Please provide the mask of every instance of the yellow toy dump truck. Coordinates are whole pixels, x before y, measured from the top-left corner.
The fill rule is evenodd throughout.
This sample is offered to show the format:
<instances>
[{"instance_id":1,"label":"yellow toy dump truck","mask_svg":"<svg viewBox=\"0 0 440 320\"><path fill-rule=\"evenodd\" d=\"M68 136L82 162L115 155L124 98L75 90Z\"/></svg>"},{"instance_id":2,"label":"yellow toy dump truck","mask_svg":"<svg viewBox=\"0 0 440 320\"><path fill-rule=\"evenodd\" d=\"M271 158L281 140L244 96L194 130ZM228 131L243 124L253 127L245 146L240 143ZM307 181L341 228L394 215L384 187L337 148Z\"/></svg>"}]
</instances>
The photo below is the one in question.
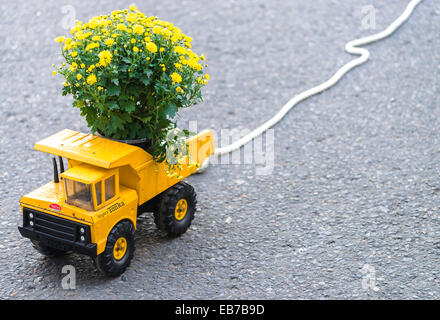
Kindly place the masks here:
<instances>
[{"instance_id":1,"label":"yellow toy dump truck","mask_svg":"<svg viewBox=\"0 0 440 320\"><path fill-rule=\"evenodd\" d=\"M182 235L190 226L196 210L196 195L193 188L181 180L197 171L197 165L214 153L215 146L212 132L206 131L188 139L189 152L188 156L179 160L181 167L179 174L170 179L164 164L155 162L150 154L139 147L107 139L94 135L68 130L64 130L36 144L35 149L53 155L54 169L54 180L23 197L20 202L23 216L23 226L18 228L22 236L30 239L34 247L43 254L50 256L73 252L89 255L93 258L98 269L106 275L115 276L122 274L129 265L135 251L135 235L137 216L143 212L153 212L155 224L170 236L175 237ZM68 168L65 172L63 158L67 159ZM55 155L59 158L60 176Z\"/></svg>"}]
</instances>

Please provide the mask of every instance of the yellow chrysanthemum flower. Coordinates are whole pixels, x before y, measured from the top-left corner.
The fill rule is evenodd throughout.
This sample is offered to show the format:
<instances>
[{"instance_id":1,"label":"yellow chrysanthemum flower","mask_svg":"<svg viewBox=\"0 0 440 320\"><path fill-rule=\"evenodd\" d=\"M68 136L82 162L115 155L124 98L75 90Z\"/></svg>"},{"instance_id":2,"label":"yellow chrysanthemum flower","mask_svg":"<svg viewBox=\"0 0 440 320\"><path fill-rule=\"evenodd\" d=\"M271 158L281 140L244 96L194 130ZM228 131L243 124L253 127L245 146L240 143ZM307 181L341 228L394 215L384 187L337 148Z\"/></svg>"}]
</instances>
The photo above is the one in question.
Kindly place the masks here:
<instances>
[{"instance_id":1,"label":"yellow chrysanthemum flower","mask_svg":"<svg viewBox=\"0 0 440 320\"><path fill-rule=\"evenodd\" d=\"M174 49L175 52L181 55L187 54L187 50L184 47L180 46L176 46Z\"/></svg>"},{"instance_id":2,"label":"yellow chrysanthemum flower","mask_svg":"<svg viewBox=\"0 0 440 320\"><path fill-rule=\"evenodd\" d=\"M118 24L117 26L117 30L122 31L127 31L127 28L125 24Z\"/></svg>"},{"instance_id":3,"label":"yellow chrysanthemum flower","mask_svg":"<svg viewBox=\"0 0 440 320\"><path fill-rule=\"evenodd\" d=\"M155 26L152 31L153 31L154 34L159 34L161 32L162 28L158 26Z\"/></svg>"},{"instance_id":4,"label":"yellow chrysanthemum flower","mask_svg":"<svg viewBox=\"0 0 440 320\"><path fill-rule=\"evenodd\" d=\"M100 58L99 64L105 67L111 62L113 55L107 50L105 50L98 54L99 60Z\"/></svg>"},{"instance_id":5,"label":"yellow chrysanthemum flower","mask_svg":"<svg viewBox=\"0 0 440 320\"><path fill-rule=\"evenodd\" d=\"M149 42L146 44L146 48L149 52L154 53L155 53L159 50L158 49L155 43L151 42Z\"/></svg>"},{"instance_id":6,"label":"yellow chrysanthemum flower","mask_svg":"<svg viewBox=\"0 0 440 320\"><path fill-rule=\"evenodd\" d=\"M133 33L136 34L140 34L140 35L144 33L145 32L145 28L143 26L139 25L134 25L133 28Z\"/></svg>"},{"instance_id":7,"label":"yellow chrysanthemum flower","mask_svg":"<svg viewBox=\"0 0 440 320\"><path fill-rule=\"evenodd\" d=\"M91 75L87 77L87 82L90 86L96 83L97 81L96 75L95 74L91 74Z\"/></svg>"},{"instance_id":8,"label":"yellow chrysanthemum flower","mask_svg":"<svg viewBox=\"0 0 440 320\"><path fill-rule=\"evenodd\" d=\"M174 43L175 43L181 40L182 38L183 40L183 35L180 33L176 33L171 37L171 41Z\"/></svg>"},{"instance_id":9,"label":"yellow chrysanthemum flower","mask_svg":"<svg viewBox=\"0 0 440 320\"><path fill-rule=\"evenodd\" d=\"M172 32L167 29L166 30L165 28L161 30L160 33L160 34L166 38L170 38L172 36Z\"/></svg>"},{"instance_id":10,"label":"yellow chrysanthemum flower","mask_svg":"<svg viewBox=\"0 0 440 320\"><path fill-rule=\"evenodd\" d=\"M110 38L106 40L105 43L106 45L110 47L111 46L115 43L115 40L111 38Z\"/></svg>"},{"instance_id":11,"label":"yellow chrysanthemum flower","mask_svg":"<svg viewBox=\"0 0 440 320\"><path fill-rule=\"evenodd\" d=\"M128 14L126 18L128 22L133 23L136 21L136 15L133 13L129 13L131 14Z\"/></svg>"},{"instance_id":12,"label":"yellow chrysanthemum flower","mask_svg":"<svg viewBox=\"0 0 440 320\"><path fill-rule=\"evenodd\" d=\"M92 29L94 29L98 26L98 22L95 20L91 20L89 23L88 27ZM93 40L96 41L98 40Z\"/></svg>"},{"instance_id":13,"label":"yellow chrysanthemum flower","mask_svg":"<svg viewBox=\"0 0 440 320\"><path fill-rule=\"evenodd\" d=\"M70 67L69 69L72 73L73 72L78 68L78 64L74 62L73 62Z\"/></svg>"},{"instance_id":14,"label":"yellow chrysanthemum flower","mask_svg":"<svg viewBox=\"0 0 440 320\"><path fill-rule=\"evenodd\" d=\"M61 37L57 37L54 41L58 43L63 43L65 41L65 37L63 36L59 36Z\"/></svg>"},{"instance_id":15,"label":"yellow chrysanthemum flower","mask_svg":"<svg viewBox=\"0 0 440 320\"><path fill-rule=\"evenodd\" d=\"M174 74L171 74L171 78L173 82L177 83L181 83L182 82L182 78L180 74L176 73L172 73Z\"/></svg>"}]
</instances>

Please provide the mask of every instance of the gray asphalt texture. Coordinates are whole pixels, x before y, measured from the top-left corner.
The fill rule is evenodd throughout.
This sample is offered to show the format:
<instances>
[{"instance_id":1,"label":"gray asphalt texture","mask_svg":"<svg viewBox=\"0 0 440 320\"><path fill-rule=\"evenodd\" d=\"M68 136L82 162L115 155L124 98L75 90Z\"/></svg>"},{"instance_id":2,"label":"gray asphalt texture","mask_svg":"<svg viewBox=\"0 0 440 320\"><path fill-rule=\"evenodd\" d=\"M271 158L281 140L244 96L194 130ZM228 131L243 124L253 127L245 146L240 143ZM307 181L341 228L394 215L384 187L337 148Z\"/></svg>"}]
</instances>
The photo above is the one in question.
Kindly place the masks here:
<instances>
[{"instance_id":1,"label":"gray asphalt texture","mask_svg":"<svg viewBox=\"0 0 440 320\"><path fill-rule=\"evenodd\" d=\"M122 277L109 279L99 274L88 257L75 254L51 260L34 251L28 240L20 237L17 227L21 222L18 202L21 196L52 179L50 156L33 150L33 143L65 128L89 132L86 123L71 105L71 97L61 97L61 79L51 75L52 64L60 61L59 49L53 38L67 33L61 26L63 5L73 5L78 20L87 20L93 16L128 7L129 1L12 1L0 0L0 248L0 299L371 299L440 299L440 221L438 213L440 205L439 66L440 5L437 1L425 0L407 24L389 39L370 46L371 60L345 77L336 87L299 105L275 129L275 168L271 175L256 175L257 165L214 165L206 173L188 178L198 193L199 207L192 227L182 238L170 240L157 230L150 215L143 215L138 222L137 251L130 267ZM273 115L293 96L324 81L352 57L343 51L346 42L384 29L402 13L408 1L342 1L330 0L296 1L272 0L158 1L137 1L139 10L172 22L194 38L194 50L207 56L212 79L205 91L205 102L182 113L179 121L184 128L190 120L197 120L199 129L255 128ZM362 25L362 7L371 4L377 9L376 30L363 30ZM76 267L77 281L75 290L63 290L61 284L63 265ZM368 266L375 269L370 282L365 271Z\"/></svg>"}]
</instances>

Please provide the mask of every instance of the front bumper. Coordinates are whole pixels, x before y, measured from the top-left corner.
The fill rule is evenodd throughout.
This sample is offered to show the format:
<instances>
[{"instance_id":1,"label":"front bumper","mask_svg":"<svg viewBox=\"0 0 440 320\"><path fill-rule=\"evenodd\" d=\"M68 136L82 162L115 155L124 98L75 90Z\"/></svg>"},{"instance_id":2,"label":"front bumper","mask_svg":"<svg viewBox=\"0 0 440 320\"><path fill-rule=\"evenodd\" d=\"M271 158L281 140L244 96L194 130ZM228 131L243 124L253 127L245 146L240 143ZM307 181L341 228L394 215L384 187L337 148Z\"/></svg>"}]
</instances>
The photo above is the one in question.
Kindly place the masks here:
<instances>
[{"instance_id":1,"label":"front bumper","mask_svg":"<svg viewBox=\"0 0 440 320\"><path fill-rule=\"evenodd\" d=\"M80 224L69 220L60 218L55 216L28 208L24 208L23 213L23 227L18 227L20 234L24 237L39 242L43 245L60 250L67 251L71 251L93 257L93 258L97 256L97 245L93 243L90 243L90 230L89 226ZM79 228L85 228L85 241L80 241ZM32 212L34 225L30 226L29 215Z\"/></svg>"}]
</instances>

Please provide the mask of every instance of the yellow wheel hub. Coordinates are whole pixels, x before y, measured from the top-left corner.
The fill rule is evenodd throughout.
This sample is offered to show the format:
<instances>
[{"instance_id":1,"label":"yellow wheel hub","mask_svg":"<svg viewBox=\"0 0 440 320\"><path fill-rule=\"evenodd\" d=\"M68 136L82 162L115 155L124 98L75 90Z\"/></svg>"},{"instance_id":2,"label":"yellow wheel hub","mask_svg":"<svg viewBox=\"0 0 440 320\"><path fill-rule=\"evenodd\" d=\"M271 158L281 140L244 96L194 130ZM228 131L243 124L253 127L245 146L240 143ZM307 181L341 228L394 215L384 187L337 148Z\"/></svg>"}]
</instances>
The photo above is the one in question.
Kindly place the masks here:
<instances>
[{"instance_id":1,"label":"yellow wheel hub","mask_svg":"<svg viewBox=\"0 0 440 320\"><path fill-rule=\"evenodd\" d=\"M185 198L178 201L178 202L175 209L175 216L176 220L181 221L186 215L188 208L188 204Z\"/></svg>"},{"instance_id":2,"label":"yellow wheel hub","mask_svg":"<svg viewBox=\"0 0 440 320\"><path fill-rule=\"evenodd\" d=\"M127 250L127 241L124 237L120 237L116 242L113 249L113 257L117 260L121 260L124 256Z\"/></svg>"}]
</instances>

